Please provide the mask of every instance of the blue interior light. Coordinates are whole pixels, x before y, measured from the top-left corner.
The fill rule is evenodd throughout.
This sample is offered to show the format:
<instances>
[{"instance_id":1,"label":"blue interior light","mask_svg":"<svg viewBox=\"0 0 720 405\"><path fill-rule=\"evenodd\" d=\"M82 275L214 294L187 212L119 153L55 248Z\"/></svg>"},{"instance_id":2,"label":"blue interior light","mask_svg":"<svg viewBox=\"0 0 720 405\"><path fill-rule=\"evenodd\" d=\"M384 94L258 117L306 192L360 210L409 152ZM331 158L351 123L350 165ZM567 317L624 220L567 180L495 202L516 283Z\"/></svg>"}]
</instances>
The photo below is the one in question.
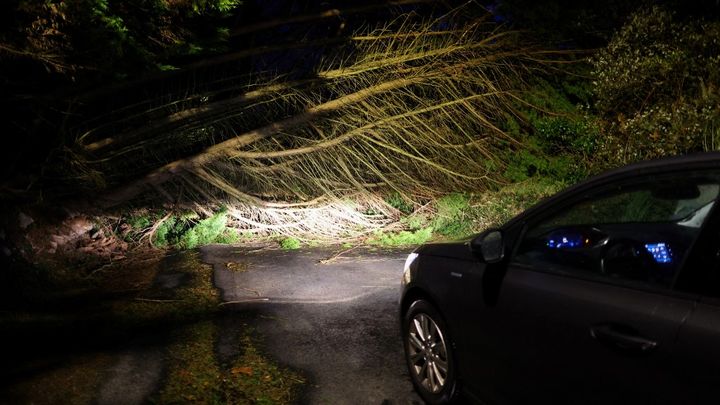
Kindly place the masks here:
<instances>
[{"instance_id":1,"label":"blue interior light","mask_svg":"<svg viewBox=\"0 0 720 405\"><path fill-rule=\"evenodd\" d=\"M549 248L556 249L569 248L573 248L583 246L583 239L581 235L577 234L561 234L555 233L548 239L546 244Z\"/></svg>"},{"instance_id":2,"label":"blue interior light","mask_svg":"<svg viewBox=\"0 0 720 405\"><path fill-rule=\"evenodd\" d=\"M670 248L666 243L660 242L662 243L649 244L645 244L645 247L649 253L653 256L654 260L658 263L672 263L672 253Z\"/></svg>"}]
</instances>

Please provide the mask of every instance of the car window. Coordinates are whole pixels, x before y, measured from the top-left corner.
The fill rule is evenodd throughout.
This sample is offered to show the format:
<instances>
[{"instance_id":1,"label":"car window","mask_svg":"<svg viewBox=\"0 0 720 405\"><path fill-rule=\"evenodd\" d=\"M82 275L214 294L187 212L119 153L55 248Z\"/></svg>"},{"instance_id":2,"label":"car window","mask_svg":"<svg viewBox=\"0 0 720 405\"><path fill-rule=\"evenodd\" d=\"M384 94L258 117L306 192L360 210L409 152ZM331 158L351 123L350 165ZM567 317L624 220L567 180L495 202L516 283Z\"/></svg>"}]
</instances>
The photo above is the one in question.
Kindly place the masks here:
<instances>
[{"instance_id":1,"label":"car window","mask_svg":"<svg viewBox=\"0 0 720 405\"><path fill-rule=\"evenodd\" d=\"M551 215L529 223L512 260L513 262L538 269L591 277L600 277L621 282L635 282L660 286L670 286L688 251L718 197L720 186L717 175L686 174L647 178L633 181L587 193L579 200Z\"/></svg>"}]
</instances>

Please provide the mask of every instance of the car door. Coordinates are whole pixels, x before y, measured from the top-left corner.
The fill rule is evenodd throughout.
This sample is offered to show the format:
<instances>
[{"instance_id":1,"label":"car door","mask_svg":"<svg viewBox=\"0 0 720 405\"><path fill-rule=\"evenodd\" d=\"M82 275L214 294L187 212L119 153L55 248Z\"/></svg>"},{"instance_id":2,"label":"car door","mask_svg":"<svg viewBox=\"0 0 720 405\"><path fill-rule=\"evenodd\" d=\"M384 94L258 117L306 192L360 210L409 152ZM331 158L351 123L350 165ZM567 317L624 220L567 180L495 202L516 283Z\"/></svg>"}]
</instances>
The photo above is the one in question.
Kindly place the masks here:
<instances>
[{"instance_id":1,"label":"car door","mask_svg":"<svg viewBox=\"0 0 720 405\"><path fill-rule=\"evenodd\" d=\"M697 252L692 258L693 262L688 264L695 271L683 272L678 284L678 289L698 294L697 302L688 318L681 325L676 344L675 356L677 360L678 382L682 386L686 396L683 403L692 404L717 404L720 399L720 212L713 215L704 228L694 248Z\"/></svg>"},{"instance_id":2,"label":"car door","mask_svg":"<svg viewBox=\"0 0 720 405\"><path fill-rule=\"evenodd\" d=\"M694 171L676 174L633 176L618 182L589 189L523 221L521 234L504 268L485 269L485 273L493 271L503 273L494 302L478 298L464 320L468 328L463 344L469 359L466 375L473 375L469 384L481 395L497 401L571 403L677 403L684 395L677 390L674 354L674 343L681 324L689 316L695 303L695 294L674 290L673 284L718 196L718 173ZM484 273L482 279L493 279Z\"/></svg>"},{"instance_id":3,"label":"car door","mask_svg":"<svg viewBox=\"0 0 720 405\"><path fill-rule=\"evenodd\" d=\"M681 327L676 345L678 385L685 394L682 403L687 404L717 404L720 400L720 299L717 295L701 297L691 314Z\"/></svg>"}]
</instances>

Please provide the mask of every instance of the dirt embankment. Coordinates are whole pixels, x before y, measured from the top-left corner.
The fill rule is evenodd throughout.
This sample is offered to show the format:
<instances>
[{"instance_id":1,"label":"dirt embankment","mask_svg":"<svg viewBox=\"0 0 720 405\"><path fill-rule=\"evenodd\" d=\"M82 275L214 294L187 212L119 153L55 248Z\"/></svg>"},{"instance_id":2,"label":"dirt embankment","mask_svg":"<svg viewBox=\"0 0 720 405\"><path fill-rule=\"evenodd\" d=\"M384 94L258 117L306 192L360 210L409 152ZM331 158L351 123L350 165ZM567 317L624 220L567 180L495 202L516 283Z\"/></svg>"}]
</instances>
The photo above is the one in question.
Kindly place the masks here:
<instances>
[{"instance_id":1,"label":"dirt embankment","mask_svg":"<svg viewBox=\"0 0 720 405\"><path fill-rule=\"evenodd\" d=\"M0 252L3 268L1 275L4 287L13 299L26 294L37 288L84 288L94 272L99 271L105 266L124 260L132 246L114 231L111 217L100 219L84 214L72 213L56 208L9 207L4 209L0 219Z\"/></svg>"}]
</instances>

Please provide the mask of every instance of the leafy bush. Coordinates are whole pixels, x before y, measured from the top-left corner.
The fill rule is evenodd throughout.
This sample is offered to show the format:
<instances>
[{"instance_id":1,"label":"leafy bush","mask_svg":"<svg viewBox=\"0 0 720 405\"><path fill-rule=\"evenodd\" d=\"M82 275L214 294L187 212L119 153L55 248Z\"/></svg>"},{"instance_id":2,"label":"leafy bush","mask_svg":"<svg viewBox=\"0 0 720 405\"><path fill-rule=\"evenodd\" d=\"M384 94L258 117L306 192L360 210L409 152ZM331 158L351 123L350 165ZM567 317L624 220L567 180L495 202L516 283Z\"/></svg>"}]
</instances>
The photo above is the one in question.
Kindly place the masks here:
<instances>
[{"instance_id":1,"label":"leafy bush","mask_svg":"<svg viewBox=\"0 0 720 405\"><path fill-rule=\"evenodd\" d=\"M119 235L127 242L131 242L140 238L152 225L155 218L150 214L144 213L135 213L124 219L124 223L121 227Z\"/></svg>"},{"instance_id":2,"label":"leafy bush","mask_svg":"<svg viewBox=\"0 0 720 405\"><path fill-rule=\"evenodd\" d=\"M593 59L597 105L599 112L608 119L601 155L613 166L637 160L713 148L717 134L717 124L720 120L720 68L720 43L720 21L679 21L672 12L658 6L637 12L613 38L609 45Z\"/></svg>"},{"instance_id":3,"label":"leafy bush","mask_svg":"<svg viewBox=\"0 0 720 405\"><path fill-rule=\"evenodd\" d=\"M151 219L146 215L140 215L136 216L133 216L128 219L127 222L130 225L132 229L137 231L141 231L147 228L151 225Z\"/></svg>"},{"instance_id":4,"label":"leafy bush","mask_svg":"<svg viewBox=\"0 0 720 405\"><path fill-rule=\"evenodd\" d=\"M500 226L519 213L540 201L540 200L557 192L564 187L564 183L549 178L535 177L535 178L505 187L499 191L486 193L471 205L468 215L472 224L472 232L478 232L493 227Z\"/></svg>"},{"instance_id":5,"label":"leafy bush","mask_svg":"<svg viewBox=\"0 0 720 405\"><path fill-rule=\"evenodd\" d=\"M214 243L227 244L231 244L239 242L242 238L242 236L238 230L229 228L227 228L216 237Z\"/></svg>"},{"instance_id":6,"label":"leafy bush","mask_svg":"<svg viewBox=\"0 0 720 405\"><path fill-rule=\"evenodd\" d=\"M418 245L427 242L432 237L433 231L433 227L427 227L413 231L387 232L376 232L373 237L368 240L368 243L384 246L395 246Z\"/></svg>"},{"instance_id":7,"label":"leafy bush","mask_svg":"<svg viewBox=\"0 0 720 405\"><path fill-rule=\"evenodd\" d=\"M179 243L181 247L188 249L192 249L198 246L213 243L219 243L230 240L237 240L237 232L231 234L227 227L227 217L225 212L222 211L210 217L199 222L182 234Z\"/></svg>"},{"instance_id":8,"label":"leafy bush","mask_svg":"<svg viewBox=\"0 0 720 405\"><path fill-rule=\"evenodd\" d=\"M544 148L548 153L553 154L566 153L578 156L587 156L593 153L597 145L597 141L599 134L598 129L591 120L584 117L579 117L559 116L557 117L546 117L539 119L535 122L535 132L538 139L544 146Z\"/></svg>"},{"instance_id":9,"label":"leafy bush","mask_svg":"<svg viewBox=\"0 0 720 405\"><path fill-rule=\"evenodd\" d=\"M670 105L653 105L629 118L611 124L612 132L606 139L603 152L610 163L619 164L664 156L675 155L695 151L718 149L718 129L720 122L720 99L717 94L704 99L688 100L680 100Z\"/></svg>"},{"instance_id":10,"label":"leafy bush","mask_svg":"<svg viewBox=\"0 0 720 405\"><path fill-rule=\"evenodd\" d=\"M240 234L235 230L227 228L227 214L223 211L221 211L208 218L198 221L196 213L188 213L184 215L176 216L170 216L158 226L154 234L153 243L156 247L161 247L172 246L187 249L192 249L198 246L213 243L234 243L240 240Z\"/></svg>"},{"instance_id":11,"label":"leafy bush","mask_svg":"<svg viewBox=\"0 0 720 405\"><path fill-rule=\"evenodd\" d=\"M183 235L191 228L191 224L186 218L171 216L159 225L156 230L153 244L158 247L171 246L178 245Z\"/></svg>"},{"instance_id":12,"label":"leafy bush","mask_svg":"<svg viewBox=\"0 0 720 405\"><path fill-rule=\"evenodd\" d=\"M2 12L11 13L16 16L0 33L5 45L15 53L22 54L41 63L49 70L68 74L73 77L80 71L112 71L120 75L161 66L160 60L175 54L189 55L203 49L192 42L214 42L226 40L227 36L223 30L208 30L203 28L202 19L210 26L222 24L222 20L243 3L239 0L195 0L170 2L162 0L140 0L129 2L102 0L76 0L70 1L48 0L44 1L14 1L3 5Z\"/></svg>"},{"instance_id":13,"label":"leafy bush","mask_svg":"<svg viewBox=\"0 0 720 405\"><path fill-rule=\"evenodd\" d=\"M171 216L160 224L157 228L154 235L153 244L157 247L163 247L176 244L182 233L186 228L184 223Z\"/></svg>"},{"instance_id":14,"label":"leafy bush","mask_svg":"<svg viewBox=\"0 0 720 405\"><path fill-rule=\"evenodd\" d=\"M192 15L201 15L210 12L218 13L221 15L225 15L242 4L242 0L191 0L186 2L186 7Z\"/></svg>"},{"instance_id":15,"label":"leafy bush","mask_svg":"<svg viewBox=\"0 0 720 405\"><path fill-rule=\"evenodd\" d=\"M589 174L588 168L580 157L567 153L565 154L553 155L544 152L540 149L530 150L519 150L509 157L509 162L504 175L507 179L513 182L522 182L534 177L545 178L550 178L556 181L572 183L582 180Z\"/></svg>"},{"instance_id":16,"label":"leafy bush","mask_svg":"<svg viewBox=\"0 0 720 405\"><path fill-rule=\"evenodd\" d=\"M179 240L179 247L186 249L193 249L200 244L200 239L197 233L192 227L186 231L186 232L182 234Z\"/></svg>"},{"instance_id":17,"label":"leafy bush","mask_svg":"<svg viewBox=\"0 0 720 405\"><path fill-rule=\"evenodd\" d=\"M637 112L649 105L675 102L680 96L698 96L703 85L719 84L720 72L717 68L720 58L720 49L717 39L720 35L720 22L707 22L675 21L673 13L659 6L646 10L642 10L632 15L628 22L613 38L609 45L593 59L597 105L600 111L618 113Z\"/></svg>"},{"instance_id":18,"label":"leafy bush","mask_svg":"<svg viewBox=\"0 0 720 405\"><path fill-rule=\"evenodd\" d=\"M296 238L292 237L288 237L281 239L279 243L282 249L291 250L298 249L302 246L301 245L300 241Z\"/></svg>"},{"instance_id":19,"label":"leafy bush","mask_svg":"<svg viewBox=\"0 0 720 405\"><path fill-rule=\"evenodd\" d=\"M581 79L590 67L585 64L577 64L570 73L546 78L535 78L531 89L523 94L523 102L518 103L518 110L525 125L521 125L515 117L508 117L503 128L521 141L522 145L516 149L509 149L505 159L507 163L504 174L505 178L513 182L522 181L535 176L548 177L567 182L575 182L589 175L589 162L597 150L600 131L599 119L590 113L592 102L591 86L587 81Z\"/></svg>"},{"instance_id":20,"label":"leafy bush","mask_svg":"<svg viewBox=\"0 0 720 405\"><path fill-rule=\"evenodd\" d=\"M471 228L471 224L466 215L469 209L470 196L463 193L452 193L437 200L435 204L437 214L433 221L433 227L436 232L447 237L456 238L462 237L468 235L472 232Z\"/></svg>"},{"instance_id":21,"label":"leafy bush","mask_svg":"<svg viewBox=\"0 0 720 405\"><path fill-rule=\"evenodd\" d=\"M411 202L406 201L400 193L394 192L387 196L385 200L390 206L396 209L405 214L412 213L414 208Z\"/></svg>"},{"instance_id":22,"label":"leafy bush","mask_svg":"<svg viewBox=\"0 0 720 405\"><path fill-rule=\"evenodd\" d=\"M428 216L425 214L414 213L404 217L400 219L400 222L408 228L408 229L414 231L426 227L428 223Z\"/></svg>"}]
</instances>

